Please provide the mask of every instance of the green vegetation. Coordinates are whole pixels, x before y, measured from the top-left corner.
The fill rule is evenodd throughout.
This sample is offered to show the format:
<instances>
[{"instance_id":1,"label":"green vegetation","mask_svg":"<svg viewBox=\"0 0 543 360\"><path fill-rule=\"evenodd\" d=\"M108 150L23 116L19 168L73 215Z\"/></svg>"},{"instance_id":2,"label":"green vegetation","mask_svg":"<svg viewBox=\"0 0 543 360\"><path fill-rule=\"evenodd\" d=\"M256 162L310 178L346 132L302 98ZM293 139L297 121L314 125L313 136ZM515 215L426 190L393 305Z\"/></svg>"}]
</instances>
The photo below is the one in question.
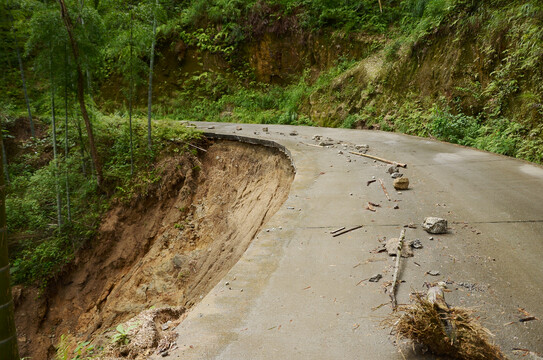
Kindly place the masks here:
<instances>
[{"instance_id":1,"label":"green vegetation","mask_svg":"<svg viewBox=\"0 0 543 360\"><path fill-rule=\"evenodd\" d=\"M175 125L178 120L216 121L370 128L424 136L543 163L543 5L534 0L409 0L403 1L351 0L210 0L64 1L78 52L76 57L58 1L0 0L0 37L3 41L0 59L5 69L0 80L0 118L8 149L7 202L13 278L16 283L40 283L43 287L69 264L77 250L94 236L101 217L113 198L127 200L160 180L152 164L171 138L192 141L198 134ZM37 137L21 136L30 113L37 126ZM150 86L151 53L156 40L157 55L154 86ZM145 138L152 127L143 120L149 104L149 114L163 121L153 123L151 143ZM59 168L52 160L52 135L62 150L58 152ZM97 185L96 166L103 165L103 182ZM52 114L57 114L56 131L52 129ZM89 114L86 128L83 110ZM90 143L92 129L96 145ZM155 89L148 99L147 89Z\"/></svg>"},{"instance_id":2,"label":"green vegetation","mask_svg":"<svg viewBox=\"0 0 543 360\"><path fill-rule=\"evenodd\" d=\"M130 200L135 193L145 197L148 187L160 180L153 166L154 160L158 154L170 144L191 141L200 137L198 132L173 123L164 122L154 130L154 139L155 147L151 153L147 146L144 119L137 119L134 124L134 149L135 175L131 176L130 164L129 137L126 117L117 116L107 117L97 115L95 130L97 134L98 150L104 160L104 178L106 185L106 193L99 192L94 178L81 170L91 168L87 157L82 157L76 140L78 136L76 129L69 129L68 138L71 139L69 157L61 160L62 166L69 169L69 176L72 222L66 223L59 227L56 221L55 184L57 178L54 163L50 158L42 159L50 155L50 139L31 141L26 145L28 150L17 159L13 159L9 169L11 182L6 203L8 218L8 229L17 241L11 249L12 266L11 270L14 283L30 283L37 282L44 288L50 279L56 277L73 258L76 251L95 235L101 216L109 205L109 198L113 197L122 200ZM61 212L66 219L67 207L65 203ZM186 145L175 145L183 151L188 150ZM61 197L66 199L66 189L62 188ZM39 162L45 162L45 166L37 167ZM63 174L61 183L66 182ZM65 128L60 128L59 132L64 132Z\"/></svg>"}]
</instances>

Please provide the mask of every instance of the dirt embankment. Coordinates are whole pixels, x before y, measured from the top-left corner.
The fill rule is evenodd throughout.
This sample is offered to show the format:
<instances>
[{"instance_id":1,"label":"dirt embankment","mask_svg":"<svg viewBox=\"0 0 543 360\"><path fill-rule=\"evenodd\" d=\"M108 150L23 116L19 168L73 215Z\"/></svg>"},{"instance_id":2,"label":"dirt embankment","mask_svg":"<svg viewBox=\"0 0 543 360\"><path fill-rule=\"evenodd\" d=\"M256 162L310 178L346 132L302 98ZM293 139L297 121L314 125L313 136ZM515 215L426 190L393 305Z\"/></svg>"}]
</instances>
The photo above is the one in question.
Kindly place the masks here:
<instances>
[{"instance_id":1,"label":"dirt embankment","mask_svg":"<svg viewBox=\"0 0 543 360\"><path fill-rule=\"evenodd\" d=\"M92 339L113 350L111 355L135 358L136 354L128 348L116 350L109 345L108 330L145 310L167 308L167 310L153 313L151 321L146 322L152 327L145 346L156 346L161 338L167 335L160 326L171 319L175 324L186 309L193 305L215 285L241 256L261 227L278 209L287 197L293 177L293 171L289 160L276 150L234 142L218 142L208 147L208 152L199 158L187 155L168 157L159 164L161 179L145 198L136 199L129 205L120 204L112 208L104 218L99 234L90 247L79 254L73 269L44 295L38 298L36 289L15 290L16 314L21 355L39 359L53 358L61 335L69 336L67 341L74 345Z\"/></svg>"}]
</instances>

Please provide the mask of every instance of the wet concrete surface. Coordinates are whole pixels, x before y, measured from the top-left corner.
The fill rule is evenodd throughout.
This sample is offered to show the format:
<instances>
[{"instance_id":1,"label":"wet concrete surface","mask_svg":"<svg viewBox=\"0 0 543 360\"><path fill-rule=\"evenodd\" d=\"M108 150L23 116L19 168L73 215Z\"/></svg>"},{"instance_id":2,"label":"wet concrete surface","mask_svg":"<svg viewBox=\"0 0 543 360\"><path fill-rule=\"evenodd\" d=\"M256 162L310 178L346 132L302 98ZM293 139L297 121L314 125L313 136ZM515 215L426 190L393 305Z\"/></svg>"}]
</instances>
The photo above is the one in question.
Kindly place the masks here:
<instances>
[{"instance_id":1,"label":"wet concrete surface","mask_svg":"<svg viewBox=\"0 0 543 360\"><path fill-rule=\"evenodd\" d=\"M512 358L526 358L515 347L543 353L543 321L517 322L524 316L519 307L543 320L543 168L526 162L436 141L386 132L303 127L217 123L195 123L199 128L208 132L245 136L275 141L289 149L297 171L288 199L225 278L191 310L178 328L177 349L169 352L169 359L403 359L434 359L403 345L401 355L389 330L379 323L391 311L389 295L385 293L385 285L392 280L394 259L383 253L372 253L384 238L398 237L405 224L416 224L416 229L407 228L406 240L419 239L424 247L414 251L414 257L402 260L398 303L408 303L410 292L425 290L424 282L447 281L452 292L445 293L448 304L475 309L483 325L494 334L493 340ZM408 164L407 169L399 169L410 181L410 189L400 193L394 190L391 177L386 171L389 165L349 153L358 144L369 144L368 154ZM426 216L444 217L449 221L449 233L441 235L428 235L420 226ZM334 139L334 147L319 148L311 138L316 134ZM329 231L342 227L350 228L358 225L363 228L333 238ZM382 179L391 197L388 201L378 181L366 186L373 177ZM381 205L374 213L364 208L368 201ZM367 280L379 272L383 277L377 284ZM430 270L440 271L438 276L427 275ZM299 135L288 135L294 129Z\"/></svg>"}]
</instances>

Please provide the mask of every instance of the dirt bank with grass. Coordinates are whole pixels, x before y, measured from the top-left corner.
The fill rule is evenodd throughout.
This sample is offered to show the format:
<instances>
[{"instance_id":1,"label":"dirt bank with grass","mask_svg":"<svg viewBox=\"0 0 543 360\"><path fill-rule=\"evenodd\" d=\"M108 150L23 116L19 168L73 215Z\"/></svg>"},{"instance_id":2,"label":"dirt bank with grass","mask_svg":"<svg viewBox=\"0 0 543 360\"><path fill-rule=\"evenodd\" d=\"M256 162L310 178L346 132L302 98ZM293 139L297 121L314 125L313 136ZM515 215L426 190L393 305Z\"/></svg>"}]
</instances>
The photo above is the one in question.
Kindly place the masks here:
<instances>
[{"instance_id":1,"label":"dirt bank with grass","mask_svg":"<svg viewBox=\"0 0 543 360\"><path fill-rule=\"evenodd\" d=\"M243 253L260 228L278 209L287 197L294 174L290 161L278 150L232 142L211 143L206 152L197 157L189 154L169 156L161 160L157 166L160 180L150 187L146 194L133 198L130 202L114 205L104 218L100 227L99 234L89 246L78 254L72 269L39 297L37 288L15 289L16 313L21 355L39 359L54 358L59 343L70 351L76 345L88 340L94 340L96 345L108 348L112 355L133 358L145 355L145 351L121 346L111 347L112 328L145 310L167 308L155 312L148 323L147 346L156 346L162 336L166 336L160 325L168 321L178 322L184 311L197 302L218 282Z\"/></svg>"}]
</instances>

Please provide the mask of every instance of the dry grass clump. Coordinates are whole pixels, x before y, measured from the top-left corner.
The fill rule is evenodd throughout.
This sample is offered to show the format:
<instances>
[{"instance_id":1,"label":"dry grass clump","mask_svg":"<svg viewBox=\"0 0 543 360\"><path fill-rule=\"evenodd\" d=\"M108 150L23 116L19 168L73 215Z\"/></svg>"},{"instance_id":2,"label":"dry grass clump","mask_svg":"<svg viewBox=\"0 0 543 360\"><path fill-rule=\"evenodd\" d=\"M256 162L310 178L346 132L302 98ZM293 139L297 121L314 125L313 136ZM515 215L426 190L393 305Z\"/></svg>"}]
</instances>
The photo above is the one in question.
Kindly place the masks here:
<instances>
[{"instance_id":1,"label":"dry grass clump","mask_svg":"<svg viewBox=\"0 0 543 360\"><path fill-rule=\"evenodd\" d=\"M505 356L497 346L491 344L488 340L489 331L480 325L472 316L472 311L465 309L453 307L444 309L437 304L432 303L418 294L411 305L402 306L385 320L384 324L392 327L399 338L410 339L416 343L424 345L435 355L447 356L454 359L479 360L507 360Z\"/></svg>"}]
</instances>

